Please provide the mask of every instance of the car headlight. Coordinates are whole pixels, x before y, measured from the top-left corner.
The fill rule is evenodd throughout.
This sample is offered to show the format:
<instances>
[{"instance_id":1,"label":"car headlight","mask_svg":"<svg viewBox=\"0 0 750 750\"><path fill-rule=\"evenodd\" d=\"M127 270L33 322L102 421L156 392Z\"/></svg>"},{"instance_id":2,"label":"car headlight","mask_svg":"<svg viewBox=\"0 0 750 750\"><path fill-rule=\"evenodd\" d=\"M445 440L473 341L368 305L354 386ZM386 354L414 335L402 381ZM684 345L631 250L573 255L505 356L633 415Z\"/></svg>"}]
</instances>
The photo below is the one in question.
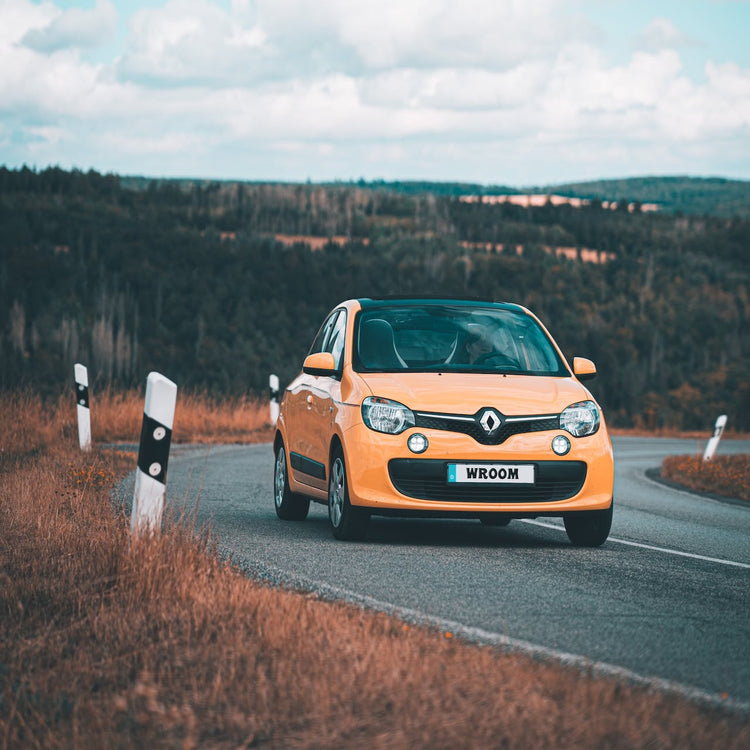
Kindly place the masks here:
<instances>
[{"instance_id":1,"label":"car headlight","mask_svg":"<svg viewBox=\"0 0 750 750\"><path fill-rule=\"evenodd\" d=\"M598 429L600 421L599 409L593 401L587 400L587 401L576 403L564 409L560 415L560 427L568 432L575 437L581 437L594 434Z\"/></svg>"},{"instance_id":2,"label":"car headlight","mask_svg":"<svg viewBox=\"0 0 750 750\"><path fill-rule=\"evenodd\" d=\"M366 426L375 431L391 434L398 434L415 425L414 413L401 403L380 397L366 397L362 404L362 417Z\"/></svg>"}]
</instances>

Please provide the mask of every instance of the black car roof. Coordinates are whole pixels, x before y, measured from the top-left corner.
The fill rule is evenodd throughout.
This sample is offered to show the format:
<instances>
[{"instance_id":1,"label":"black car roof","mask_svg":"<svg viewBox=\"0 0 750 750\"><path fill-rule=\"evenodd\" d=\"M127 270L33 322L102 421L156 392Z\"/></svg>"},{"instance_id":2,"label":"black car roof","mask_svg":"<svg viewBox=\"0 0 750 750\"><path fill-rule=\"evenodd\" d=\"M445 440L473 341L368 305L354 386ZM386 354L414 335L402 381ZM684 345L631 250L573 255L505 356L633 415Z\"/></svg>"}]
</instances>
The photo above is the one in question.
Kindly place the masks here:
<instances>
[{"instance_id":1,"label":"black car roof","mask_svg":"<svg viewBox=\"0 0 750 750\"><path fill-rule=\"evenodd\" d=\"M516 304L492 301L474 297L468 298L459 298L423 295L418 297L394 296L388 296L377 298L357 298L363 310L372 308L417 305L447 305L465 307L491 307L516 311L520 311L524 308Z\"/></svg>"}]
</instances>

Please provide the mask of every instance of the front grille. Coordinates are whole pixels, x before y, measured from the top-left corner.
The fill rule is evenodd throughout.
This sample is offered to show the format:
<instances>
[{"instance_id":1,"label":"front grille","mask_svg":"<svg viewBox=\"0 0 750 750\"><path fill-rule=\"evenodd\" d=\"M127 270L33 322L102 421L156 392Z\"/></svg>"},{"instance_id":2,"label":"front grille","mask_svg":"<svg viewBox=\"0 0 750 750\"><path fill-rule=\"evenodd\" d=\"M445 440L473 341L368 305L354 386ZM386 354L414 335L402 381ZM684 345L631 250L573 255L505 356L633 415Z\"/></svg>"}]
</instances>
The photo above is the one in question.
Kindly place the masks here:
<instances>
[{"instance_id":1,"label":"front grille","mask_svg":"<svg viewBox=\"0 0 750 750\"><path fill-rule=\"evenodd\" d=\"M511 462L515 464L532 463L535 467L535 485L491 484L448 484L447 479L448 461L429 459L392 459L388 465L390 479L401 494L414 498L440 502L471 502L504 503L546 502L563 500L574 496L579 492L586 478L587 467L584 462L566 461Z\"/></svg>"},{"instance_id":2,"label":"front grille","mask_svg":"<svg viewBox=\"0 0 750 750\"><path fill-rule=\"evenodd\" d=\"M417 427L461 433L470 436L479 443L485 445L499 445L513 435L527 433L560 429L559 415L543 415L542 417L514 418L510 421L498 413L504 423L493 433L489 435L479 422L477 415L462 415L432 414L415 412L415 423Z\"/></svg>"}]
</instances>

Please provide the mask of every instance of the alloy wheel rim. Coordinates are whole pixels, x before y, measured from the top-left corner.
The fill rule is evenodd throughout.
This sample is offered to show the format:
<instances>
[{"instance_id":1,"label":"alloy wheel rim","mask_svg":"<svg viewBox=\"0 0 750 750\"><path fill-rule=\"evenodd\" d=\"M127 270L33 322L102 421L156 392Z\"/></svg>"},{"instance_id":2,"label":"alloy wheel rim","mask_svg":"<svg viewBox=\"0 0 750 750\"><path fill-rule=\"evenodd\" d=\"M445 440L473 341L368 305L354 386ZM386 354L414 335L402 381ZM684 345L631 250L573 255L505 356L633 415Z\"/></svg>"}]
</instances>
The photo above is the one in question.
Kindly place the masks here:
<instances>
[{"instance_id":1,"label":"alloy wheel rim","mask_svg":"<svg viewBox=\"0 0 750 750\"><path fill-rule=\"evenodd\" d=\"M284 450L282 446L277 453L275 469L275 502L277 507L281 506L283 499L285 480L285 470L286 470Z\"/></svg>"},{"instance_id":2,"label":"alloy wheel rim","mask_svg":"<svg viewBox=\"0 0 750 750\"><path fill-rule=\"evenodd\" d=\"M344 486L345 478L343 465L340 458L337 458L334 463L331 476L331 481L329 493L329 504L331 521L334 527L339 527L343 513L345 488Z\"/></svg>"}]
</instances>

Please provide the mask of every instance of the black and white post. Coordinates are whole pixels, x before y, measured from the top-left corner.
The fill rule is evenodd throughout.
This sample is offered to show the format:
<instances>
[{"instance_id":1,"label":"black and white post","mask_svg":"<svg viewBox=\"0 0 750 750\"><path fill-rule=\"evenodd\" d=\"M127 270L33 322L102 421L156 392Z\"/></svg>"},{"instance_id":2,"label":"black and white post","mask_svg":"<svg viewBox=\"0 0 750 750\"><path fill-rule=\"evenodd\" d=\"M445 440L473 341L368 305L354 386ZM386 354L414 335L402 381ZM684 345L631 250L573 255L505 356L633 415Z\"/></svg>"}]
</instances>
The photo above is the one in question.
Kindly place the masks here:
<instances>
[{"instance_id":1,"label":"black and white post","mask_svg":"<svg viewBox=\"0 0 750 750\"><path fill-rule=\"evenodd\" d=\"M279 414L279 399L280 395L279 390L279 377L275 374L271 374L269 377L270 401L270 422L272 426L275 426L277 422Z\"/></svg>"},{"instance_id":2,"label":"black and white post","mask_svg":"<svg viewBox=\"0 0 750 750\"><path fill-rule=\"evenodd\" d=\"M706 445L703 457L704 462L712 459L717 448L727 422L727 415L720 415L716 421L713 433Z\"/></svg>"},{"instance_id":3,"label":"black and white post","mask_svg":"<svg viewBox=\"0 0 750 750\"><path fill-rule=\"evenodd\" d=\"M90 451L92 446L89 395L87 367L82 364L76 363L74 366L74 371L76 391L77 409L79 443L81 451Z\"/></svg>"},{"instance_id":4,"label":"black and white post","mask_svg":"<svg viewBox=\"0 0 750 750\"><path fill-rule=\"evenodd\" d=\"M154 531L160 529L166 494L166 483L167 469L176 402L177 385L159 373L153 372L148 375L142 428L140 442L131 521L131 532L135 533L145 530Z\"/></svg>"}]
</instances>

